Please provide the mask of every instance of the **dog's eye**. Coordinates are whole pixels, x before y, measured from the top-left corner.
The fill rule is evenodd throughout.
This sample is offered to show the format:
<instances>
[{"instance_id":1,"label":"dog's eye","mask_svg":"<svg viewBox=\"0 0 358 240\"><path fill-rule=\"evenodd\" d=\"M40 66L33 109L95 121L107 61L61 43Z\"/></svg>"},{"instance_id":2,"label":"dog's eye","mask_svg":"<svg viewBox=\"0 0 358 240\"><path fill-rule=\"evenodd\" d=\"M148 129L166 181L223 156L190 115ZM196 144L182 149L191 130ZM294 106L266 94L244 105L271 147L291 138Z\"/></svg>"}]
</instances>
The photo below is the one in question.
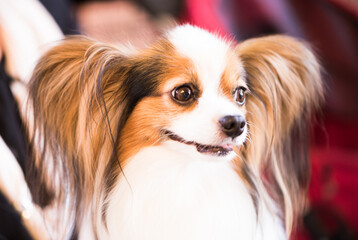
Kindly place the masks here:
<instances>
[{"instance_id":1,"label":"dog's eye","mask_svg":"<svg viewBox=\"0 0 358 240\"><path fill-rule=\"evenodd\" d=\"M182 85L174 89L171 94L172 94L172 96L177 102L185 104L186 103L191 100L192 100L193 96L193 92L190 86L186 85Z\"/></svg>"},{"instance_id":2,"label":"dog's eye","mask_svg":"<svg viewBox=\"0 0 358 240\"><path fill-rule=\"evenodd\" d=\"M246 96L245 91L246 93L246 88L242 87L238 87L240 88L236 88L234 92L234 99L239 105L243 105L245 102Z\"/></svg>"}]
</instances>

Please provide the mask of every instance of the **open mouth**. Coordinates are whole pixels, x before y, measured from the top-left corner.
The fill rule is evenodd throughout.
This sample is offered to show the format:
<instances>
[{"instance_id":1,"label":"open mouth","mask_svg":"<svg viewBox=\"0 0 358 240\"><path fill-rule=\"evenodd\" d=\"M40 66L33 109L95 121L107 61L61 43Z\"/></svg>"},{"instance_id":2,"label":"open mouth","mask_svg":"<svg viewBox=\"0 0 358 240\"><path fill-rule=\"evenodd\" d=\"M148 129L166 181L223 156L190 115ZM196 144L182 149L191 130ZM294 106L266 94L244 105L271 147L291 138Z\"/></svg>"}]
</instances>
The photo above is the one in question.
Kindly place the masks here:
<instances>
[{"instance_id":1,"label":"open mouth","mask_svg":"<svg viewBox=\"0 0 358 240\"><path fill-rule=\"evenodd\" d=\"M233 151L232 146L232 145L227 144L223 146L217 146L200 144L193 141L188 141L179 136L172 132L168 130L165 130L163 131L164 135L165 135L172 140L182 143L186 144L187 145L191 145L195 146L198 152L208 154L219 156L225 156L231 152Z\"/></svg>"}]
</instances>

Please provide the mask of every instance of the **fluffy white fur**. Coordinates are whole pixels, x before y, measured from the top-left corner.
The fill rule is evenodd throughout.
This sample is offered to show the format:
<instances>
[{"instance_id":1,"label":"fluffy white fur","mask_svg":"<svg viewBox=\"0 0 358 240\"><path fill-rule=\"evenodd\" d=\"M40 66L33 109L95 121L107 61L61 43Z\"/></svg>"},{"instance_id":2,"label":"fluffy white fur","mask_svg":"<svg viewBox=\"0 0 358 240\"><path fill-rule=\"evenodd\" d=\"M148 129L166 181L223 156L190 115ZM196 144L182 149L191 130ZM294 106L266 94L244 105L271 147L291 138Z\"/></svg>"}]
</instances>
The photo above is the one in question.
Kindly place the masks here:
<instances>
[{"instance_id":1,"label":"fluffy white fur","mask_svg":"<svg viewBox=\"0 0 358 240\"><path fill-rule=\"evenodd\" d=\"M126 178L120 178L110 198L107 220L108 224L108 234L103 226L99 234L107 239L273 239L286 239L285 232L280 219L269 211L267 207L263 205L257 220L254 205L246 187L233 168L232 163L226 159L209 159L196 151L193 147L181 146L174 142L168 142L162 146L146 148L132 158L124 170Z\"/></svg>"}]
</instances>

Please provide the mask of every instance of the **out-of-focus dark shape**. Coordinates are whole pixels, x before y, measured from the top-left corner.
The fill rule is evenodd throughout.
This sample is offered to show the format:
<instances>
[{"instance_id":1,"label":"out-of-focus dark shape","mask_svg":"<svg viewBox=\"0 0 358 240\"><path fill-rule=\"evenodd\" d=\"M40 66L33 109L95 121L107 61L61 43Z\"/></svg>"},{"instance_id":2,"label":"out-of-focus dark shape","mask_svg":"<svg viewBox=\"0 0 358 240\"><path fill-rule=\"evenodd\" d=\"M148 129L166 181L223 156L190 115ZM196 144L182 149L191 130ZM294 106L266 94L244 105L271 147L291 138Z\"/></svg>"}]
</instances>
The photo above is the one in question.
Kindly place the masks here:
<instances>
[{"instance_id":1,"label":"out-of-focus dark shape","mask_svg":"<svg viewBox=\"0 0 358 240\"><path fill-rule=\"evenodd\" d=\"M155 16L165 15L169 15L174 17L178 17L182 14L183 8L183 1L179 0L138 0L138 3L142 5L148 12Z\"/></svg>"},{"instance_id":2,"label":"out-of-focus dark shape","mask_svg":"<svg viewBox=\"0 0 358 240\"><path fill-rule=\"evenodd\" d=\"M69 0L40 0L40 1L47 10L52 16L53 17L60 28L65 35L72 34L78 34L78 29L77 25L75 21L75 15L73 5L73 1Z\"/></svg>"}]
</instances>

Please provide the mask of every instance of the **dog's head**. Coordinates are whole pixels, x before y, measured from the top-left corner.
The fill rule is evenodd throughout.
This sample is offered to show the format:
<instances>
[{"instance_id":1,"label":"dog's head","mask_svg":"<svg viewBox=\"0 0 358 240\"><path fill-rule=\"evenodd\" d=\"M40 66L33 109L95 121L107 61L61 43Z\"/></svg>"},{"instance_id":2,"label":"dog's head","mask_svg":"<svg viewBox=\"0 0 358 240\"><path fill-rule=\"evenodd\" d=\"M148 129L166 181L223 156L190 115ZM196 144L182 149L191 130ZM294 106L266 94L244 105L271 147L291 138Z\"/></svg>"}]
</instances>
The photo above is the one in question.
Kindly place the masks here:
<instances>
[{"instance_id":1,"label":"dog's head","mask_svg":"<svg viewBox=\"0 0 358 240\"><path fill-rule=\"evenodd\" d=\"M45 152L37 156L37 165L44 167L47 160L43 156L53 155L54 171L61 171L76 196L77 211L80 215L82 199L88 199L97 191L110 190L115 178L121 174L121 169L132 156L146 146L161 145L216 161L233 160L238 172L255 192L265 188L282 207L288 231L302 199L299 195L305 192L309 176L309 166L307 159L306 123L310 119L311 109L318 105L322 97L319 66L314 56L304 44L290 37L278 36L255 39L235 45L201 29L187 25L178 27L165 35L149 48L141 51L126 52L117 47L99 43L83 37L70 38L52 49L41 59L35 70L30 86L30 97L34 110L35 126L33 136L45 136L39 142L46 140Z\"/></svg>"},{"instance_id":2,"label":"dog's head","mask_svg":"<svg viewBox=\"0 0 358 240\"><path fill-rule=\"evenodd\" d=\"M136 102L130 104L131 110L120 134L119 142L125 155L124 160L143 147L154 144L162 144L168 141L176 142L174 148L178 150L189 151L193 150L209 157L223 157L229 155L233 158L233 148L245 142L247 131L247 126L245 118L245 101L248 88L245 77L245 73L239 58L235 53L233 48L223 40L203 30L189 26L183 26L173 30L163 39L156 43L153 48L135 56L136 60L130 66L126 77L130 79L123 88L127 88L126 92L131 92L135 95L140 95L144 97L129 96L129 98L136 97Z\"/></svg>"}]
</instances>

